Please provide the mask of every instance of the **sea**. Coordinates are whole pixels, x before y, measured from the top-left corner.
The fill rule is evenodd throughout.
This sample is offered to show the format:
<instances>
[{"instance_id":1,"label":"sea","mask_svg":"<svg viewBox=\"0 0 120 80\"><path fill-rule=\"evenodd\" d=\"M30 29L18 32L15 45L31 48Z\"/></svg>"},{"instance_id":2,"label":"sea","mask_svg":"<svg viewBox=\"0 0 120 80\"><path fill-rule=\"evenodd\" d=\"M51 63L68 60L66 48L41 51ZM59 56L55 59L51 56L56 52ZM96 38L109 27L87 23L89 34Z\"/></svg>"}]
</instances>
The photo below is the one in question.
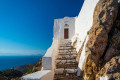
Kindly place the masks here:
<instances>
[{"instance_id":1,"label":"sea","mask_svg":"<svg viewBox=\"0 0 120 80\"><path fill-rule=\"evenodd\" d=\"M40 58L42 58L43 55L39 56L0 56L0 71L8 69L11 69L17 66L19 66L29 64L38 62Z\"/></svg>"}]
</instances>

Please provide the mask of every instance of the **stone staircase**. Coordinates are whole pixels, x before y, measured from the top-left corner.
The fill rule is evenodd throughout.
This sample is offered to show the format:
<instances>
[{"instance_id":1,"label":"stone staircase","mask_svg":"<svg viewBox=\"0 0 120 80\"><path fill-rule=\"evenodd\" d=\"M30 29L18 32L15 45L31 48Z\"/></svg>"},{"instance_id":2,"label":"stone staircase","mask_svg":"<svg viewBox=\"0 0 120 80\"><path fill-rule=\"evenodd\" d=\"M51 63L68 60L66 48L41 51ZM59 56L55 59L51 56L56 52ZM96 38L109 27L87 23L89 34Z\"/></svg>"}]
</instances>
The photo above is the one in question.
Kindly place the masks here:
<instances>
[{"instance_id":1,"label":"stone staircase","mask_svg":"<svg viewBox=\"0 0 120 80\"><path fill-rule=\"evenodd\" d=\"M73 47L69 44L71 43L63 43L65 44L60 44L59 49L59 53L55 63L56 63L56 67L54 76L54 80L81 80L81 78L77 76L77 72L78 64L76 60L77 54L76 49L75 48L71 48Z\"/></svg>"}]
</instances>

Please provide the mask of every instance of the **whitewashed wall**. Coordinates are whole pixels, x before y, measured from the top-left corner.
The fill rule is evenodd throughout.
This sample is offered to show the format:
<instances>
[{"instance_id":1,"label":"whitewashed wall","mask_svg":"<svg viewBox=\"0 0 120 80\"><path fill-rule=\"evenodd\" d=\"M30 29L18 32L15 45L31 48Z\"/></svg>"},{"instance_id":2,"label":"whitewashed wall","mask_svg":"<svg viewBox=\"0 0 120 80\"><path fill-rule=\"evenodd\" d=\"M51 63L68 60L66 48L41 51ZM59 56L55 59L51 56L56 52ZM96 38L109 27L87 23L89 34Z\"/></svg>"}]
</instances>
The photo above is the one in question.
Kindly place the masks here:
<instances>
[{"instance_id":1,"label":"whitewashed wall","mask_svg":"<svg viewBox=\"0 0 120 80\"><path fill-rule=\"evenodd\" d=\"M72 39L73 43L74 42L76 38L77 40L77 42L76 49L78 52L84 40L87 35L87 33L90 29L92 27L93 21L93 15L95 7L99 0L85 0L82 7L77 19L76 18L75 27L75 34L76 34Z\"/></svg>"},{"instance_id":2,"label":"whitewashed wall","mask_svg":"<svg viewBox=\"0 0 120 80\"><path fill-rule=\"evenodd\" d=\"M75 32L75 25L76 17L65 17L62 19L55 19L54 22L54 39L57 39L64 40L64 28L69 28L69 39L67 40L69 40L74 36ZM70 26L65 26L65 24L68 24Z\"/></svg>"},{"instance_id":3,"label":"whitewashed wall","mask_svg":"<svg viewBox=\"0 0 120 80\"><path fill-rule=\"evenodd\" d=\"M81 10L79 14L77 20L76 18L75 27L75 34L76 34L72 39L73 43L76 39L77 40L76 47L75 45L77 52L79 51L81 47L83 42L84 42L84 41L87 36L86 43L88 40L87 33L90 29L92 26L93 22L93 18L94 10L96 6L96 4L97 4L99 0L85 0ZM84 47L80 57L78 68L78 76L79 76L83 66L85 58L85 45L87 44L84 44Z\"/></svg>"},{"instance_id":4,"label":"whitewashed wall","mask_svg":"<svg viewBox=\"0 0 120 80\"><path fill-rule=\"evenodd\" d=\"M94 9L99 0L85 0L81 10L79 14L77 19L76 20L75 25L76 29L75 27L75 33L78 33L81 38L81 40L83 40L86 35L87 31L89 31L89 30L91 27L93 23L93 17ZM83 35L84 37L82 37Z\"/></svg>"}]
</instances>

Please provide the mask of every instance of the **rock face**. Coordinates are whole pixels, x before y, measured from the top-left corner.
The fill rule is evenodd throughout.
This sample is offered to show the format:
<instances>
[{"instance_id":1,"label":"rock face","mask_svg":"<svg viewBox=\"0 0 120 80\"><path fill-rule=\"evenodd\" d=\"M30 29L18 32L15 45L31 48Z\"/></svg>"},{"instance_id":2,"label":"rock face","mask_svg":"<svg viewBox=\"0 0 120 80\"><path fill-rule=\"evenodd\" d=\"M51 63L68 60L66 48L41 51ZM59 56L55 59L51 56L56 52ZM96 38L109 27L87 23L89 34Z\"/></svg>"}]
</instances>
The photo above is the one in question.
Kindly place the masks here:
<instances>
[{"instance_id":1,"label":"rock face","mask_svg":"<svg viewBox=\"0 0 120 80\"><path fill-rule=\"evenodd\" d=\"M118 4L117 0L100 0L97 5L94 12L93 21L93 25L89 32L89 39L86 46L86 56L87 54L86 59L84 65L84 79L87 80L94 80L97 73L99 69L99 65L101 64L99 64L101 57L103 57L105 53L107 46L108 46L109 34L113 26L114 22L116 19L118 11ZM114 53L114 50L113 51ZM109 51L108 52L109 54Z\"/></svg>"},{"instance_id":2,"label":"rock face","mask_svg":"<svg viewBox=\"0 0 120 80\"><path fill-rule=\"evenodd\" d=\"M101 76L102 77L107 76L109 80L120 80L120 56L116 57L113 57L110 61L106 63L104 67L100 70L96 76L96 80L99 80Z\"/></svg>"},{"instance_id":3,"label":"rock face","mask_svg":"<svg viewBox=\"0 0 120 80\"><path fill-rule=\"evenodd\" d=\"M118 15L115 21L114 22L113 28L112 29L109 35L109 39L108 44L109 42L108 47L108 48L104 57L104 61L109 61L112 57L116 56L120 56L120 14L119 16L120 12L120 3L119 6Z\"/></svg>"},{"instance_id":4,"label":"rock face","mask_svg":"<svg viewBox=\"0 0 120 80\"><path fill-rule=\"evenodd\" d=\"M103 64L106 64L101 66L105 66L100 70L96 76L96 80L102 79L100 78L103 77L105 78L106 75L108 79L111 80L120 80L120 14L119 16L120 12L120 5L119 3L118 14L116 20L115 20L112 28L109 34L109 36L107 48L105 54L105 56L103 56L103 61L104 59Z\"/></svg>"},{"instance_id":5,"label":"rock face","mask_svg":"<svg viewBox=\"0 0 120 80\"><path fill-rule=\"evenodd\" d=\"M114 28L112 32L112 35L109 41L109 43L107 51L104 57L104 61L106 62L110 60L111 58L115 56L119 56L120 54L119 55L120 51L120 31L116 28Z\"/></svg>"}]
</instances>

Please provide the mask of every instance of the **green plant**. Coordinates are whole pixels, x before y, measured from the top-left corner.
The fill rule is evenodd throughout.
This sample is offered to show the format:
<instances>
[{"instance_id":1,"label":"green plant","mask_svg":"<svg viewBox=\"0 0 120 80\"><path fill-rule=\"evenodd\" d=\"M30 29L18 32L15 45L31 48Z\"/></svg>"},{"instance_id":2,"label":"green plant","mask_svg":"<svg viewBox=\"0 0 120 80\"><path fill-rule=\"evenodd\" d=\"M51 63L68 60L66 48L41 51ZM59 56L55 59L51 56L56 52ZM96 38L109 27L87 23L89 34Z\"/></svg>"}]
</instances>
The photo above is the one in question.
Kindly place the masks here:
<instances>
[{"instance_id":1,"label":"green plant","mask_svg":"<svg viewBox=\"0 0 120 80\"><path fill-rule=\"evenodd\" d=\"M30 67L28 67L26 71L26 73L29 73L27 74L34 72L31 70L34 70Z\"/></svg>"}]
</instances>

